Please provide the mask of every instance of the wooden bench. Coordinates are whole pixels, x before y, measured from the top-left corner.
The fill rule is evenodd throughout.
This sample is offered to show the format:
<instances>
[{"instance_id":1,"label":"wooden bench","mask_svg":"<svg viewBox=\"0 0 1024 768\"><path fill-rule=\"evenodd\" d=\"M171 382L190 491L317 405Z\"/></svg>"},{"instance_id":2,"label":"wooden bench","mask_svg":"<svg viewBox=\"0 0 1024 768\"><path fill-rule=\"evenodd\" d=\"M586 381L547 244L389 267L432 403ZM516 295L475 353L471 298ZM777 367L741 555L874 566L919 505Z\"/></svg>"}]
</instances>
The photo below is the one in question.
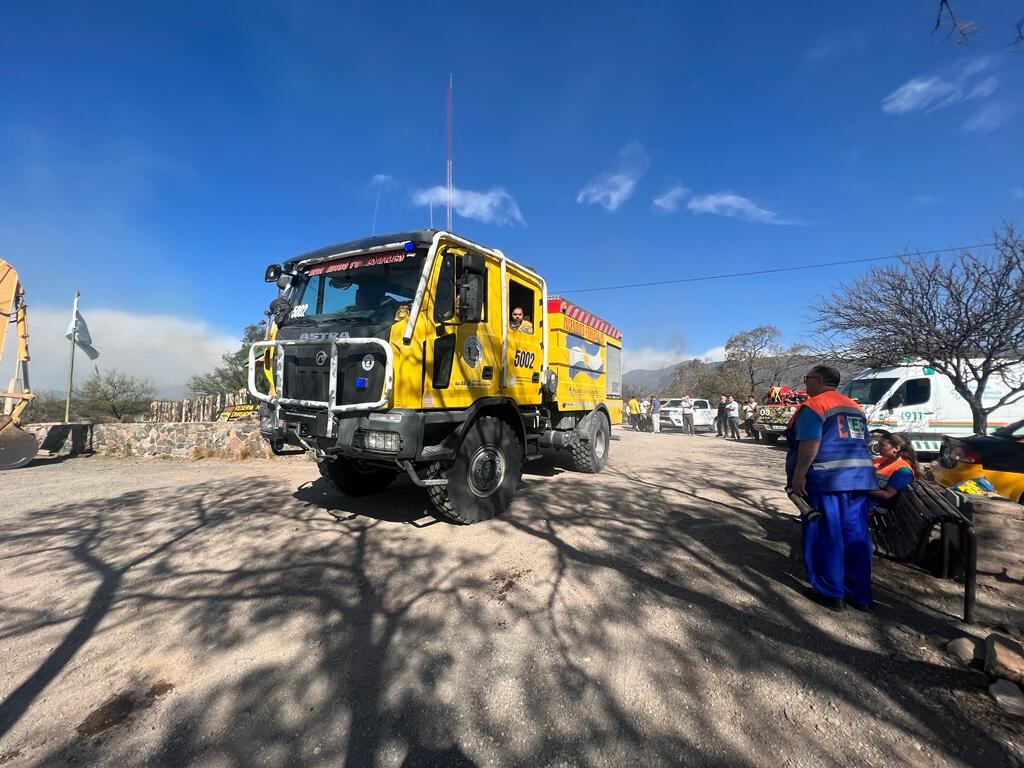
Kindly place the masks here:
<instances>
[{"instance_id":1,"label":"wooden bench","mask_svg":"<svg viewBox=\"0 0 1024 768\"><path fill-rule=\"evenodd\" d=\"M947 495L946 490L928 481L915 480L912 484L898 493L886 508L879 508L871 516L871 527L876 554L892 561L918 565L923 565L933 531L938 527L941 562L937 575L941 578L950 578L951 551L955 535L957 549L963 559L964 601L963 615L965 623L974 623L975 618L977 547L973 523L961 513Z\"/></svg>"}]
</instances>

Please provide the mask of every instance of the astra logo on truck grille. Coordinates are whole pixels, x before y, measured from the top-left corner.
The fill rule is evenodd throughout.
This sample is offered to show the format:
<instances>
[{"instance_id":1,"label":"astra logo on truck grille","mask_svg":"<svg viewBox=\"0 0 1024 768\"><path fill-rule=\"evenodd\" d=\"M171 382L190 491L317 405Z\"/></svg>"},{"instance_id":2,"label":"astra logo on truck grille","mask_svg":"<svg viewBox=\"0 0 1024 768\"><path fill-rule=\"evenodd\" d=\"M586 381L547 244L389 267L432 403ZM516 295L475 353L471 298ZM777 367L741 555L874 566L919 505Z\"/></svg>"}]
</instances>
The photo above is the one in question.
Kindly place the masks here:
<instances>
[{"instance_id":1,"label":"astra logo on truck grille","mask_svg":"<svg viewBox=\"0 0 1024 768\"><path fill-rule=\"evenodd\" d=\"M312 332L299 334L299 341L333 341L339 339L350 338L349 332L344 331L342 332Z\"/></svg>"}]
</instances>

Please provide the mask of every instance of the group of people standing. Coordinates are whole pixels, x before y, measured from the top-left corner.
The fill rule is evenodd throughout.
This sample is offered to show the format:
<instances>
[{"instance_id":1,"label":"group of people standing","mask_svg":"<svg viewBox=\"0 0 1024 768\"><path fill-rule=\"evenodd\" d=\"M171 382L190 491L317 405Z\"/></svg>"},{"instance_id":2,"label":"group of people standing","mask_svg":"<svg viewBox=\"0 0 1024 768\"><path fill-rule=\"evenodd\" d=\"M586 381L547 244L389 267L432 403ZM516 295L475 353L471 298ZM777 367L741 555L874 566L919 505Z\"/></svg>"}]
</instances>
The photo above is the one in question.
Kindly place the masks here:
<instances>
[{"instance_id":1,"label":"group of people standing","mask_svg":"<svg viewBox=\"0 0 1024 768\"><path fill-rule=\"evenodd\" d=\"M660 423L661 403L659 398L653 394L638 401L635 396L630 398L626 403L624 407L626 418L635 431L649 431L660 434Z\"/></svg>"},{"instance_id":2,"label":"group of people standing","mask_svg":"<svg viewBox=\"0 0 1024 768\"><path fill-rule=\"evenodd\" d=\"M756 439L757 435L754 425L757 404L756 398L750 394L742 405L731 395L721 395L716 418L716 432L718 437L732 438L738 441L742 439L739 432L741 424L740 418L742 413L742 426L748 437Z\"/></svg>"}]
</instances>

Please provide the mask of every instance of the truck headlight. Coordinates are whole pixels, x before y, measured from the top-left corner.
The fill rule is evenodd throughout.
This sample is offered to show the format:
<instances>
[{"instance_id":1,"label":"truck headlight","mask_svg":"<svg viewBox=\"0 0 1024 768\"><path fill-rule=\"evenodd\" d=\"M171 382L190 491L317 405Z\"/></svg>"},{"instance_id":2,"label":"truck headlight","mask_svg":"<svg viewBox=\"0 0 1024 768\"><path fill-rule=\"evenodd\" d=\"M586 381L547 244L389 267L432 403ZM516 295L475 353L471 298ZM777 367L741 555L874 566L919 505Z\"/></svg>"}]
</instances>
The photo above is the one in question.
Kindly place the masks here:
<instances>
[{"instance_id":1,"label":"truck headlight","mask_svg":"<svg viewBox=\"0 0 1024 768\"><path fill-rule=\"evenodd\" d=\"M398 452L401 444L399 433L378 431L363 431L363 444L366 449L388 452Z\"/></svg>"}]
</instances>

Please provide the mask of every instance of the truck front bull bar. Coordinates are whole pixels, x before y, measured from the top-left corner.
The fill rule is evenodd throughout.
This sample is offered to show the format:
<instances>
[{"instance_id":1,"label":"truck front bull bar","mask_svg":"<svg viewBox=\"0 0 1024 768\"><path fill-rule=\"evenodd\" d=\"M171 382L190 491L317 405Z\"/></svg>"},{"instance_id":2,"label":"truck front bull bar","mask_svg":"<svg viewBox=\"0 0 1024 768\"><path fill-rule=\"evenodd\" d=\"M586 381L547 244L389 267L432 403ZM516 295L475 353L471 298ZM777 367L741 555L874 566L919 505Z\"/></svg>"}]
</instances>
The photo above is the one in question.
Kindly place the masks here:
<instances>
[{"instance_id":1,"label":"truck front bull bar","mask_svg":"<svg viewBox=\"0 0 1024 768\"><path fill-rule=\"evenodd\" d=\"M290 405L325 410L331 414L365 410L369 411L387 406L392 394L394 385L394 353L389 343L379 338L363 337L359 338L339 338L326 342L322 340L271 340L252 343L249 350L248 363L248 392L254 398L275 408L275 425L280 418L280 405ZM269 395L259 392L256 386L256 349L275 348L274 373L274 388L277 393L284 392L284 347L322 346L326 343L330 345L330 365L327 401L322 401L285 398L278 395ZM337 403L337 384L339 349L341 345L352 346L374 344L385 350L385 377L380 399L374 402L364 403L341 404ZM333 437L333 418L327 418L327 437Z\"/></svg>"}]
</instances>

